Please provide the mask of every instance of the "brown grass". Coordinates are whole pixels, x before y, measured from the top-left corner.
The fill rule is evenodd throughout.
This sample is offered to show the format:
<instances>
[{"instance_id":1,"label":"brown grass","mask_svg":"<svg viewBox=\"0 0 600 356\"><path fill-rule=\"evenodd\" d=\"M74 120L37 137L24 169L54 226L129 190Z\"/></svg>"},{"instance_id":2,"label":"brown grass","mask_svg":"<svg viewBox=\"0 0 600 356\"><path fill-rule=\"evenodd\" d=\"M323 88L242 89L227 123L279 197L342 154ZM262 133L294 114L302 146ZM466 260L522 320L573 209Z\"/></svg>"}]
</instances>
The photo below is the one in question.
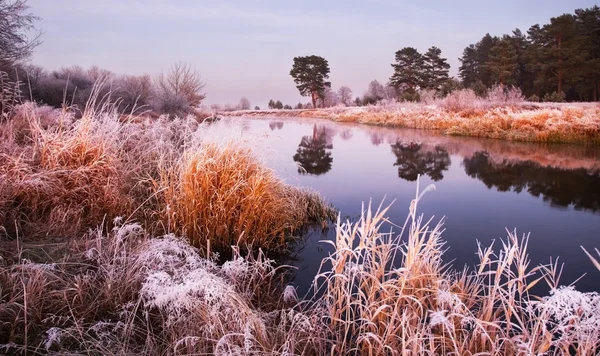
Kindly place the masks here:
<instances>
[{"instance_id":1,"label":"brown grass","mask_svg":"<svg viewBox=\"0 0 600 356\"><path fill-rule=\"evenodd\" d=\"M21 124L22 128L17 135L25 133L24 146L0 153L0 224L8 235L15 236L18 232L31 237L45 235L76 235L87 229L100 223L106 215L113 216L124 214L131 209L131 200L121 188L124 178L119 158L106 147L107 143L91 133L91 118L85 117L74 126L43 128L33 109L26 117L26 125Z\"/></svg>"},{"instance_id":2,"label":"brown grass","mask_svg":"<svg viewBox=\"0 0 600 356\"><path fill-rule=\"evenodd\" d=\"M286 245L286 238L295 230L309 223L320 223L324 220L333 219L334 210L325 209L322 201L318 196L286 185L269 169L260 164L250 150L230 142L223 147L213 143L204 144L197 150L185 152L179 162L161 171L161 177L155 184L162 200L161 222L167 222L167 231L188 237L193 245L203 247L209 242L211 247L222 250L234 245L255 246L270 249L279 249Z\"/></svg>"},{"instance_id":3,"label":"brown grass","mask_svg":"<svg viewBox=\"0 0 600 356\"><path fill-rule=\"evenodd\" d=\"M592 355L600 351L600 334L595 326L600 305L600 298L596 293L584 294L569 288L559 288L560 269L556 263L532 267L527 256L527 237L518 238L516 232L508 232L508 239L500 241L500 250L495 253L492 247L478 246L479 264L475 271L452 270L441 261L445 243L441 240L442 226L441 222L433 227L415 213L423 192L411 202L409 217L400 235L379 232L388 208L380 207L372 213L370 204L357 223L338 223L334 254L323 262L322 271L315 280L315 288L324 292L332 335L333 353L375 355L400 353L413 355L428 354L479 355L521 355L525 354ZM531 288L544 281L553 289L552 296L541 299L530 294Z\"/></svg>"},{"instance_id":4,"label":"brown grass","mask_svg":"<svg viewBox=\"0 0 600 356\"><path fill-rule=\"evenodd\" d=\"M19 114L3 125L4 145L0 145L0 233L14 238L18 235L28 238L55 236L76 238L89 229L120 216L139 221L150 231L156 234L175 232L189 237L195 245L205 247L207 239L211 241L213 251L226 251L237 242L267 249L284 248L293 231L309 223L321 224L325 220L331 220L334 212L315 194L286 185L256 159L252 150L232 142L225 148L201 136L207 128L198 124L193 118L186 120L126 120L111 108L94 103L85 110L81 119L76 120L66 112L54 111L55 119L42 118L39 108L29 104L14 111Z\"/></svg>"}]
</instances>

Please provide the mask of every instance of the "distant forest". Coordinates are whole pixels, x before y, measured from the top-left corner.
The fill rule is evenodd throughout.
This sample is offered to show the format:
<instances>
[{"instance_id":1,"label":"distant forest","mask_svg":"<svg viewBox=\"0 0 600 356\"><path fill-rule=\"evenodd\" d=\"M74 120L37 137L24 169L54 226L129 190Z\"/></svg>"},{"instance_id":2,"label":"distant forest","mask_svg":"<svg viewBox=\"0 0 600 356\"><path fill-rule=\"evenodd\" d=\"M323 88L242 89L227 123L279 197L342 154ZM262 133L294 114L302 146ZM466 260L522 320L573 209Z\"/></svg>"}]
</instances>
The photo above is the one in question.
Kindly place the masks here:
<instances>
[{"instance_id":1,"label":"distant forest","mask_svg":"<svg viewBox=\"0 0 600 356\"><path fill-rule=\"evenodd\" d=\"M550 19L549 23L543 25L535 24L525 33L518 29L501 37L486 35L478 42L466 47L460 60L459 76L464 86L476 89L480 87L490 87L495 83L519 86L526 97L536 97L541 98L546 95L558 95L569 101L598 101L600 93L600 7L595 6L587 9L578 9L572 14L566 14Z\"/></svg>"}]
</instances>

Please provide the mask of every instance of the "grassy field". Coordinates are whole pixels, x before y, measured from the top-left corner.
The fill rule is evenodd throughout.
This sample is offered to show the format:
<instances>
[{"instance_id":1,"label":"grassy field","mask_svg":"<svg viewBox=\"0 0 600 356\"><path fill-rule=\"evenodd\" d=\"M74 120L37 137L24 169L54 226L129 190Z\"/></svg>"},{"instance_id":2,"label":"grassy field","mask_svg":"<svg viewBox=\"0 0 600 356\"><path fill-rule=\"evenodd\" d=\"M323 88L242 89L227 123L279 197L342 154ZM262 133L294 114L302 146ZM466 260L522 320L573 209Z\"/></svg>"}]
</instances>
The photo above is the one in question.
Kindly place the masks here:
<instances>
[{"instance_id":1,"label":"grassy field","mask_svg":"<svg viewBox=\"0 0 600 356\"><path fill-rule=\"evenodd\" d=\"M447 135L469 136L508 140L513 141L600 144L600 105L593 103L496 103L483 100L470 100L462 102L460 98L449 97L429 103L381 103L377 105L362 107L339 107L311 110L269 110L226 112L221 114L229 116L285 116L305 118L322 118L340 122L352 122L364 124L433 130L438 130Z\"/></svg>"},{"instance_id":2,"label":"grassy field","mask_svg":"<svg viewBox=\"0 0 600 356\"><path fill-rule=\"evenodd\" d=\"M532 267L527 256L527 237L510 230L507 238L488 247L472 242L481 262L472 269L456 270L444 263L443 224L424 219L416 210L425 193L434 189L433 185L419 190L410 204L409 215L397 233L380 232L388 207L365 207L358 221L337 221L330 256L324 260L314 282L314 294L300 300L286 278L287 268L266 257L267 252L286 249L290 233L310 223L322 224L336 215L317 194L287 185L265 166L256 152L261 143L229 126L227 132L186 119L135 120L117 115L107 107L88 111L77 121L67 112L25 105L0 126L0 352L8 354L175 355L206 354L229 355L417 354L494 355L551 354L591 355L600 352L600 296L596 293L582 293L561 284L558 263ZM529 293L533 286L546 283L552 290L549 296L534 296ZM599 253L590 246L583 254L600 270Z\"/></svg>"}]
</instances>

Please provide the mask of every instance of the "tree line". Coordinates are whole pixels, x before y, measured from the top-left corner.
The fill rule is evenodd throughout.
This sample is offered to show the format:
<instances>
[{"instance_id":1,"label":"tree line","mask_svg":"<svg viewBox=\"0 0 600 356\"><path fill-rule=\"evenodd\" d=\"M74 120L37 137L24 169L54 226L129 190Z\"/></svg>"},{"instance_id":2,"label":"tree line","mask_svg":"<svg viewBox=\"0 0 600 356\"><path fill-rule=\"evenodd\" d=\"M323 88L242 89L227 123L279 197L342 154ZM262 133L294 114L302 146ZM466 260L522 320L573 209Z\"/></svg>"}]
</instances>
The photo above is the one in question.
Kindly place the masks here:
<instances>
[{"instance_id":1,"label":"tree line","mask_svg":"<svg viewBox=\"0 0 600 356\"><path fill-rule=\"evenodd\" d=\"M486 34L480 41L465 48L460 59L459 75L460 81L449 77L450 66L438 47L432 46L423 54L413 47L405 47L395 52L395 63L391 64L393 73L385 86L373 80L364 96L351 101L351 90L343 86L336 92L331 91L331 82L328 81L330 70L327 60L318 56L294 57L291 74L301 95L311 97L312 107L325 107L339 104L350 105L368 105L384 99L406 101L419 101L420 93L428 91L442 97L457 89L469 88L483 98L492 87L507 88L511 86L519 89L530 101L600 101L600 7L594 6L590 8L574 10L574 14L565 14L550 19L549 23L543 25L535 24L525 34L518 29L501 37Z\"/></svg>"},{"instance_id":2,"label":"tree line","mask_svg":"<svg viewBox=\"0 0 600 356\"><path fill-rule=\"evenodd\" d=\"M460 61L459 76L464 86L479 89L488 88L496 83L518 86L527 97L540 98L551 95L571 101L598 101L600 93L600 7L594 6L590 8L574 10L574 14L565 14L550 19L549 23L541 25L535 23L525 34L518 28L511 33L499 37L486 34L480 41L465 48Z\"/></svg>"}]
</instances>

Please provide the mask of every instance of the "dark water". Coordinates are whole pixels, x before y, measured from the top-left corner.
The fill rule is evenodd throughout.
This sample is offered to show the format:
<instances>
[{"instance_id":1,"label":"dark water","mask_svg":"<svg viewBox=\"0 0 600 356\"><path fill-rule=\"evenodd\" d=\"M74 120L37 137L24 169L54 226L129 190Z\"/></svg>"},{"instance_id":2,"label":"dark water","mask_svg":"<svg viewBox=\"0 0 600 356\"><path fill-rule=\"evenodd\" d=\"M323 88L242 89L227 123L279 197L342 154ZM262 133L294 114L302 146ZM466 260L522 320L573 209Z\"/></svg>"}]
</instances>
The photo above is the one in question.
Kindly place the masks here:
<instances>
[{"instance_id":1,"label":"dark water","mask_svg":"<svg viewBox=\"0 0 600 356\"><path fill-rule=\"evenodd\" d=\"M529 253L533 265L549 262L551 257L565 263L561 283L567 285L586 274L575 286L582 291L600 291L600 274L581 249L580 244L592 252L594 247L600 248L600 150L590 146L526 144L482 139L447 137L434 132L340 124L327 121L303 119L265 119L240 120L248 132L260 132L275 149L279 158L274 166L290 183L309 187L319 192L339 209L343 217L355 218L360 212L362 202L372 201L377 206L385 196L387 203L396 200L388 214L391 221L401 225L407 216L408 206L415 195L417 175L421 175L421 188L433 182L437 191L427 193L420 203L419 210L426 219L434 215L436 221L445 216L445 231L443 235L449 249L445 256L446 261L453 261L454 267L473 266L478 262L476 255L477 241L487 246L493 239L506 238L506 229L517 229L519 236L530 232ZM335 236L331 230L325 237L316 231L310 235L295 264L299 268L294 281L300 292L305 292L318 270L321 260L331 252L331 247L317 241ZM304 168L299 170L295 164L299 164Z\"/></svg>"}]
</instances>

